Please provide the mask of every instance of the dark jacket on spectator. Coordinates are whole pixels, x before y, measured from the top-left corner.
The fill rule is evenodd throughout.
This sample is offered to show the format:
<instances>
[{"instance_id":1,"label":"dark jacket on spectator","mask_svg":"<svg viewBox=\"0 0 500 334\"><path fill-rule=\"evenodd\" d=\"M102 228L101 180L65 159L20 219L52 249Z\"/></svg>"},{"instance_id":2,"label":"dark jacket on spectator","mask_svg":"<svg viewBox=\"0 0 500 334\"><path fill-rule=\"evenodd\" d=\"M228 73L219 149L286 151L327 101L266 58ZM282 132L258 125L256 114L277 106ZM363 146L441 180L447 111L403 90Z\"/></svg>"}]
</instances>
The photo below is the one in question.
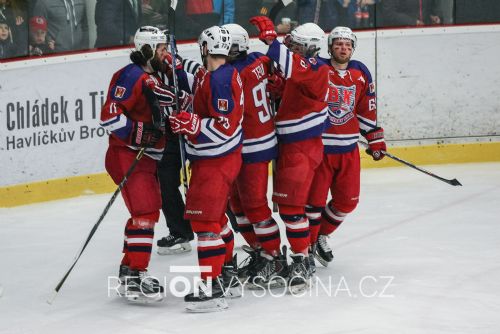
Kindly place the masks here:
<instances>
[{"instance_id":1,"label":"dark jacket on spectator","mask_svg":"<svg viewBox=\"0 0 500 334\"><path fill-rule=\"evenodd\" d=\"M37 0L33 10L33 16L41 16L47 18L48 28L48 36L55 41L55 51L60 52L84 49L89 48L89 34L85 0Z\"/></svg>"},{"instance_id":2,"label":"dark jacket on spectator","mask_svg":"<svg viewBox=\"0 0 500 334\"><path fill-rule=\"evenodd\" d=\"M434 0L382 0L377 7L379 16L377 17L383 26L415 26L417 21L421 19L420 13L422 13L422 21L427 25L431 24L430 15L438 16L442 18L442 15L438 11ZM420 3L422 3L422 8L420 8Z\"/></svg>"},{"instance_id":3,"label":"dark jacket on spectator","mask_svg":"<svg viewBox=\"0 0 500 334\"><path fill-rule=\"evenodd\" d=\"M129 44L139 26L142 14L141 7L141 0L133 0L138 5L135 11L130 0L97 0L95 10L95 22L97 26L97 37L95 47L103 47L123 45Z\"/></svg>"}]
</instances>

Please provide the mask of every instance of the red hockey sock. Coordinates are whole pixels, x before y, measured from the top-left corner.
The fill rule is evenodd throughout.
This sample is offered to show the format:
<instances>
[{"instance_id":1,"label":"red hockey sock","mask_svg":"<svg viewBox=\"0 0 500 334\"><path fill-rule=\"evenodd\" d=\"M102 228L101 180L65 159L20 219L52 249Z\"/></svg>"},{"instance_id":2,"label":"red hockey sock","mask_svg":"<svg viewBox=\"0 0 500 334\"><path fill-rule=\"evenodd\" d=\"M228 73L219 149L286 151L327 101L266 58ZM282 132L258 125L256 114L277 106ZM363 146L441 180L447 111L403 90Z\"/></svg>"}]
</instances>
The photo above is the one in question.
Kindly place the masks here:
<instances>
[{"instance_id":1,"label":"red hockey sock","mask_svg":"<svg viewBox=\"0 0 500 334\"><path fill-rule=\"evenodd\" d=\"M281 205L279 208L280 212L280 216L284 222L286 226L286 234L291 247L291 250L295 253L307 253L310 243L309 224L303 208Z\"/></svg>"},{"instance_id":2,"label":"red hockey sock","mask_svg":"<svg viewBox=\"0 0 500 334\"><path fill-rule=\"evenodd\" d=\"M234 236L233 232L229 227L227 223L226 224L226 225L222 227L221 236L225 244L225 258L224 263L232 263L234 244Z\"/></svg>"},{"instance_id":3,"label":"red hockey sock","mask_svg":"<svg viewBox=\"0 0 500 334\"><path fill-rule=\"evenodd\" d=\"M310 240L312 246L317 240L321 225L320 219L321 217L321 213L324 209L321 207L306 206L306 215L308 218L309 222Z\"/></svg>"},{"instance_id":4,"label":"red hockey sock","mask_svg":"<svg viewBox=\"0 0 500 334\"><path fill-rule=\"evenodd\" d=\"M131 269L143 271L147 269L150 260L153 240L154 236L154 226L159 217L159 210L158 212L139 216L134 216L129 221L125 230L127 249L126 257L128 258L130 270Z\"/></svg>"},{"instance_id":5,"label":"red hockey sock","mask_svg":"<svg viewBox=\"0 0 500 334\"><path fill-rule=\"evenodd\" d=\"M335 231L344 220L347 214L348 213L341 212L337 210L330 205L327 205L324 210L321 217L321 225L320 229L319 234L324 235L329 235Z\"/></svg>"},{"instance_id":6,"label":"red hockey sock","mask_svg":"<svg viewBox=\"0 0 500 334\"><path fill-rule=\"evenodd\" d=\"M237 214L239 215L236 215L237 224L238 224L239 231L245 240L248 244L250 246L254 249L259 248L259 244L254 229L253 225L250 222L247 217L241 214Z\"/></svg>"},{"instance_id":7,"label":"red hockey sock","mask_svg":"<svg viewBox=\"0 0 500 334\"><path fill-rule=\"evenodd\" d=\"M197 232L198 240L198 245L197 249L198 253L198 261L201 268L201 278L206 281L209 277L214 278L220 275L224 262L226 249L225 244L220 235L212 232Z\"/></svg>"},{"instance_id":8,"label":"red hockey sock","mask_svg":"<svg viewBox=\"0 0 500 334\"><path fill-rule=\"evenodd\" d=\"M280 235L279 228L276 222L272 217L266 220L253 225L255 233L260 244L263 249L270 255L275 256L279 254L280 242Z\"/></svg>"}]
</instances>

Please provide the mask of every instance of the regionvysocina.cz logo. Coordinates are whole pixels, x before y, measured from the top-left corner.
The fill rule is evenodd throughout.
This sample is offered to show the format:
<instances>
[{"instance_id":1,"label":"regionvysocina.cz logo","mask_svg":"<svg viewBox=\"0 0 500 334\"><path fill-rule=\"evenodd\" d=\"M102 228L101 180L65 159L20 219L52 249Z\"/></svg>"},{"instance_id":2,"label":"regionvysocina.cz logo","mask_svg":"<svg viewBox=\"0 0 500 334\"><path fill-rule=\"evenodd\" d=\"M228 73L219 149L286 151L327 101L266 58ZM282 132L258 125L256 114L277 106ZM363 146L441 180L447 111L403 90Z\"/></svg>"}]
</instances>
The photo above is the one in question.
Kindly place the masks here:
<instances>
[{"instance_id":1,"label":"regionvysocina.cz logo","mask_svg":"<svg viewBox=\"0 0 500 334\"><path fill-rule=\"evenodd\" d=\"M217 284L219 289L222 289L226 296L230 291L223 286L241 289L241 295L249 294L260 299L268 295L274 298L281 298L286 296L301 297L320 297L318 296L357 298L395 298L390 289L395 279L392 275L365 275L355 279L344 276L329 275L325 277L315 275L311 278L306 280L301 277L278 277L272 282L265 284L255 284L255 282L262 281L263 277L258 276L250 278L241 279L237 277L232 277L230 282L222 285L215 279L202 280L199 275L189 276L189 274L198 274L202 272L211 272L211 266L170 266L169 271L172 275L161 277L151 275L141 278L144 282L146 278L157 280L164 288L163 292L159 292L153 296L144 292L142 284L138 286L145 297L154 297L160 295L165 297L169 295L181 298L192 292L197 296L202 293L208 296L212 296L212 288ZM108 297L119 295L127 295L127 287L137 282L133 277L125 277L122 282L118 276L107 276L107 291ZM291 280L303 280L307 288L299 291L290 289L287 283Z\"/></svg>"}]
</instances>

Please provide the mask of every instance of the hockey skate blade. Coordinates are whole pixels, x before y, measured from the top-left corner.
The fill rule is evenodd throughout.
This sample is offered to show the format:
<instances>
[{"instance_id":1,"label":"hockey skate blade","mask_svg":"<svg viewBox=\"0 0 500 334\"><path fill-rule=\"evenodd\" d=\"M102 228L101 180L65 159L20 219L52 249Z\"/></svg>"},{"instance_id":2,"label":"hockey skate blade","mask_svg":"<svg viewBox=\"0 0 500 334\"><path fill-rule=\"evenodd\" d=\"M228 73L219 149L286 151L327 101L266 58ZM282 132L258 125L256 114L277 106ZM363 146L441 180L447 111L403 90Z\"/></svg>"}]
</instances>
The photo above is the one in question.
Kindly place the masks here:
<instances>
[{"instance_id":1,"label":"hockey skate blade","mask_svg":"<svg viewBox=\"0 0 500 334\"><path fill-rule=\"evenodd\" d=\"M131 303L142 304L149 304L161 302L163 299L163 297L161 293L155 294L156 295L147 296L143 294L132 294L128 291L127 294L123 295L127 301Z\"/></svg>"},{"instance_id":2,"label":"hockey skate blade","mask_svg":"<svg viewBox=\"0 0 500 334\"><path fill-rule=\"evenodd\" d=\"M320 256L317 254L314 255L315 258L322 266L327 267L328 267L328 266L330 262L329 262L325 260Z\"/></svg>"},{"instance_id":3,"label":"hockey skate blade","mask_svg":"<svg viewBox=\"0 0 500 334\"><path fill-rule=\"evenodd\" d=\"M188 243L182 243L175 248L171 247L158 247L157 252L158 255L174 255L189 252L192 250L191 245Z\"/></svg>"},{"instance_id":4,"label":"hockey skate blade","mask_svg":"<svg viewBox=\"0 0 500 334\"><path fill-rule=\"evenodd\" d=\"M238 286L229 288L225 291L224 296L231 299L240 298L242 295L242 289L241 285Z\"/></svg>"},{"instance_id":5,"label":"hockey skate blade","mask_svg":"<svg viewBox=\"0 0 500 334\"><path fill-rule=\"evenodd\" d=\"M249 290L263 290L261 289L268 290L272 290L281 288L286 287L286 280L282 278L278 279L263 283L256 283L248 282L247 286Z\"/></svg>"},{"instance_id":6,"label":"hockey skate blade","mask_svg":"<svg viewBox=\"0 0 500 334\"><path fill-rule=\"evenodd\" d=\"M219 312L228 309L228 304L225 298L215 298L210 300L197 302L188 302L186 306L186 311L190 313L200 313Z\"/></svg>"},{"instance_id":7,"label":"hockey skate blade","mask_svg":"<svg viewBox=\"0 0 500 334\"><path fill-rule=\"evenodd\" d=\"M46 304L52 305L54 301L57 296L57 292L55 290L53 291L52 291L46 301L48 303Z\"/></svg>"},{"instance_id":8,"label":"hockey skate blade","mask_svg":"<svg viewBox=\"0 0 500 334\"><path fill-rule=\"evenodd\" d=\"M302 282L298 284L290 285L289 283L288 288L288 293L292 295L297 295L301 294L306 291L311 289L312 285L312 279L308 278L310 279L304 280Z\"/></svg>"}]
</instances>

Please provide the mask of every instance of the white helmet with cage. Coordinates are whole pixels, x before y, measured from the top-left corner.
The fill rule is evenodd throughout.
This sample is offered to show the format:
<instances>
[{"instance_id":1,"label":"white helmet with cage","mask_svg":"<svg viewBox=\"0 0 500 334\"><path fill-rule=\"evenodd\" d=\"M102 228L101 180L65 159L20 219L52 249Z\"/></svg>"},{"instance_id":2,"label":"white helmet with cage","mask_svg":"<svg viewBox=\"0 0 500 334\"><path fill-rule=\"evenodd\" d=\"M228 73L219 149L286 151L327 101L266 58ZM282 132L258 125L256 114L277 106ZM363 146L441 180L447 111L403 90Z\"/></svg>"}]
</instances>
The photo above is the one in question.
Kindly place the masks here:
<instances>
[{"instance_id":1,"label":"white helmet with cage","mask_svg":"<svg viewBox=\"0 0 500 334\"><path fill-rule=\"evenodd\" d=\"M290 33L289 38L289 43L292 45L297 45L303 48L302 56L315 57L318 53L320 49L325 36L325 32L317 25L313 23L306 23L297 27Z\"/></svg>"},{"instance_id":2,"label":"white helmet with cage","mask_svg":"<svg viewBox=\"0 0 500 334\"><path fill-rule=\"evenodd\" d=\"M224 28L228 30L231 36L232 40L232 44L233 46L237 46L238 50L234 50L240 52L247 51L249 48L249 35L247 31L241 26L237 24L231 23L230 24L226 24L221 27Z\"/></svg>"},{"instance_id":3,"label":"white helmet with cage","mask_svg":"<svg viewBox=\"0 0 500 334\"><path fill-rule=\"evenodd\" d=\"M145 45L149 45L154 52L156 49L158 44L167 43L167 37L164 31L152 26L143 26L138 29L135 34L134 39L134 44L137 51L141 51L142 47Z\"/></svg>"},{"instance_id":4,"label":"white helmet with cage","mask_svg":"<svg viewBox=\"0 0 500 334\"><path fill-rule=\"evenodd\" d=\"M218 26L212 26L212 27L205 29L200 35L198 39L198 43L201 49L206 44L207 46L208 54L213 55L221 55L228 56L232 43L232 39L229 32L226 28Z\"/></svg>"},{"instance_id":5,"label":"white helmet with cage","mask_svg":"<svg viewBox=\"0 0 500 334\"><path fill-rule=\"evenodd\" d=\"M356 47L357 43L357 38L356 36L350 28L341 26L338 26L331 31L328 37L328 45L329 49L330 49L333 43L334 39L340 38L341 39L346 39L351 40L352 44L352 47L353 51Z\"/></svg>"}]
</instances>

